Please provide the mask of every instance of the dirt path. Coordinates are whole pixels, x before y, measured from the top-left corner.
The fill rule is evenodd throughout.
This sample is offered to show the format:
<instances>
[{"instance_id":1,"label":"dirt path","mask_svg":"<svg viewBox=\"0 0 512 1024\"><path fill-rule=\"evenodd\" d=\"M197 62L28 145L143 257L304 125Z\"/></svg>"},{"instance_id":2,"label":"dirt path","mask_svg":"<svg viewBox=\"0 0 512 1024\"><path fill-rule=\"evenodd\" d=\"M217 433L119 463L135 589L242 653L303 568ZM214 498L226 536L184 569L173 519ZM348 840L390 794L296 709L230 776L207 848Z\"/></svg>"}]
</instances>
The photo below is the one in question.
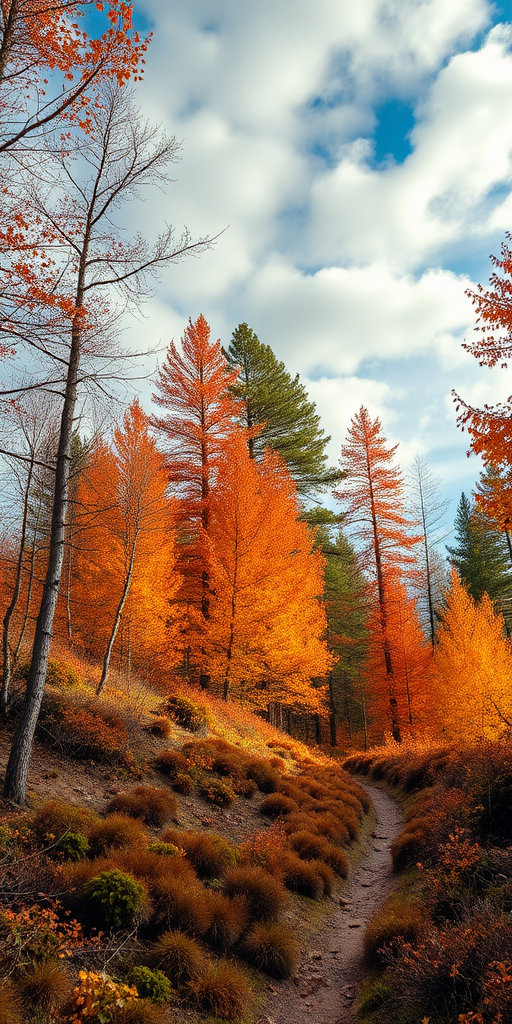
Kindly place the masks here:
<instances>
[{"instance_id":1,"label":"dirt path","mask_svg":"<svg viewBox=\"0 0 512 1024\"><path fill-rule=\"evenodd\" d=\"M317 933L313 934L303 955L296 976L292 981L272 986L265 1012L257 1024L350 1024L354 1019L354 1001L364 973L363 954L363 938L366 925L375 915L396 884L391 865L390 846L403 825L403 816L398 804L382 790L372 786L365 786L372 798L376 814L375 824L365 853L349 879L343 898L335 913Z\"/></svg>"}]
</instances>

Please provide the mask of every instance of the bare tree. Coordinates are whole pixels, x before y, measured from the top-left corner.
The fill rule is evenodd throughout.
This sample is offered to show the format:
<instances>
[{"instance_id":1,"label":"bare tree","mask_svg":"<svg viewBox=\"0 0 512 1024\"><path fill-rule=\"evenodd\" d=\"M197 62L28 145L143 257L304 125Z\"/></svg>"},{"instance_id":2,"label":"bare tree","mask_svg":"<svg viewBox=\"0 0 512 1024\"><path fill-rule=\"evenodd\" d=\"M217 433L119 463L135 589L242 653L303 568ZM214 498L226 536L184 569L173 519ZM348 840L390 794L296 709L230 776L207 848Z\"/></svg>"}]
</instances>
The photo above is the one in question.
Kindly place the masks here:
<instances>
[{"instance_id":1,"label":"bare tree","mask_svg":"<svg viewBox=\"0 0 512 1024\"><path fill-rule=\"evenodd\" d=\"M144 186L167 183L169 163L177 159L178 149L175 139L163 137L160 131L142 120L126 90L106 83L99 93L78 158L63 151L59 156L59 176L31 196L33 208L46 231L46 250L52 239L53 285L49 303L47 291L40 304L43 319L49 309L52 332L48 341L40 330L34 343L39 354L64 371L65 381L60 395L61 411L55 474L48 566L36 628L24 706L13 741L5 779L4 796L21 804L25 800L27 770L44 691L51 636L62 571L66 531L71 443L79 394L87 382L105 390L106 379L112 378L114 361L129 357L115 346L113 336L126 305L137 305L147 292L151 279L161 268L190 254L197 254L212 243L207 238L192 242L187 231L178 238L171 227L167 227L152 246L140 235L125 241L116 216L123 203L137 199ZM67 193L61 192L57 208L54 200L59 181L67 181ZM50 177L45 167L45 181Z\"/></svg>"},{"instance_id":2,"label":"bare tree","mask_svg":"<svg viewBox=\"0 0 512 1024\"><path fill-rule=\"evenodd\" d=\"M421 537L418 547L418 579L413 581L418 600L420 616L427 629L428 637L433 647L435 642L436 626L436 608L441 604L443 591L447 589L448 579L446 560L440 553L438 546L448 534L445 522L445 516L450 503L440 492L440 480L434 476L426 463L420 456L416 456L408 476L408 491L410 498L412 516L417 523L421 532Z\"/></svg>"}]
</instances>

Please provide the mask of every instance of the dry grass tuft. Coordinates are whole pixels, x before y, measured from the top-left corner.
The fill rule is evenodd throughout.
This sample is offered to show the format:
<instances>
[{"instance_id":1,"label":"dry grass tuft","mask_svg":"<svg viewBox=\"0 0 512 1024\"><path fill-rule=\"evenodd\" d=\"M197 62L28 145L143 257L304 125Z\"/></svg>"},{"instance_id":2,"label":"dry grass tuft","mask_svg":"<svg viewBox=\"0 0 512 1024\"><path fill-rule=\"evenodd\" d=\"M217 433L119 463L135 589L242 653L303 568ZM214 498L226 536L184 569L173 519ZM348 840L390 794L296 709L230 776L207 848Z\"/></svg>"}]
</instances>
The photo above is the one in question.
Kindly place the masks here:
<instances>
[{"instance_id":1,"label":"dry grass tuft","mask_svg":"<svg viewBox=\"0 0 512 1024\"><path fill-rule=\"evenodd\" d=\"M293 973L297 962L299 950L298 944L289 929L277 923L256 923L245 937L241 946L241 954L250 965L279 980L289 978Z\"/></svg>"},{"instance_id":2,"label":"dry grass tuft","mask_svg":"<svg viewBox=\"0 0 512 1024\"><path fill-rule=\"evenodd\" d=\"M242 1016L249 1008L251 1001L251 992L246 978L240 969L228 962L222 962L211 966L208 970L191 988L191 994L198 1008L203 1012L224 1020L232 1021Z\"/></svg>"},{"instance_id":3,"label":"dry grass tuft","mask_svg":"<svg viewBox=\"0 0 512 1024\"><path fill-rule=\"evenodd\" d=\"M95 825L89 831L89 840L92 856L99 856L114 850L131 849L139 849L147 846L149 836L143 825L133 818L120 814L113 814Z\"/></svg>"},{"instance_id":4,"label":"dry grass tuft","mask_svg":"<svg viewBox=\"0 0 512 1024\"><path fill-rule=\"evenodd\" d=\"M251 920L269 920L277 917L286 904L286 893L281 883L259 867L238 867L230 870L226 875L224 886L224 892L230 899L239 898L245 902Z\"/></svg>"},{"instance_id":5,"label":"dry grass tuft","mask_svg":"<svg viewBox=\"0 0 512 1024\"><path fill-rule=\"evenodd\" d=\"M174 987L181 989L200 978L206 971L208 964L208 957L197 941L178 930L171 930L162 935L155 945L152 954L152 959L168 978Z\"/></svg>"},{"instance_id":6,"label":"dry grass tuft","mask_svg":"<svg viewBox=\"0 0 512 1024\"><path fill-rule=\"evenodd\" d=\"M128 792L116 795L107 808L107 814L114 814L119 813L127 815L132 818L141 820L151 826L160 827L170 818L175 816L177 812L177 800L167 789L145 786L138 786Z\"/></svg>"}]
</instances>

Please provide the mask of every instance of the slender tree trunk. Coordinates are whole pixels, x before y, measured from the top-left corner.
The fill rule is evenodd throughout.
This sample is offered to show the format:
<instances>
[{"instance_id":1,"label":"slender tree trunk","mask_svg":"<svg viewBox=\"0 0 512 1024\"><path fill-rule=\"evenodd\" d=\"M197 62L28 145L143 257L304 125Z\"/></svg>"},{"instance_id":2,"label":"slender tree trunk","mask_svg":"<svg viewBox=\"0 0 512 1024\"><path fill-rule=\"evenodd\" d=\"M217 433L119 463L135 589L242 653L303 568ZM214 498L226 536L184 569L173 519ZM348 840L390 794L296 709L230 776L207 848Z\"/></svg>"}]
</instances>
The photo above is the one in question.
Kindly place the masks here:
<instances>
[{"instance_id":1,"label":"slender tree trunk","mask_svg":"<svg viewBox=\"0 0 512 1024\"><path fill-rule=\"evenodd\" d=\"M10 693L11 675L10 621L16 608L20 592L26 537L29 506L29 498L34 464L32 458L29 466L24 497L22 527L17 562L14 588L11 601L5 613L3 623L2 642L3 664L2 685L0 695L0 710L4 717L7 713Z\"/></svg>"},{"instance_id":2,"label":"slender tree trunk","mask_svg":"<svg viewBox=\"0 0 512 1024\"><path fill-rule=\"evenodd\" d=\"M4 22L5 26L2 41L0 48L0 83L4 80L7 65L10 55L13 43L16 24L19 16L19 0L11 0L8 16L5 19L5 7L4 10Z\"/></svg>"},{"instance_id":3,"label":"slender tree trunk","mask_svg":"<svg viewBox=\"0 0 512 1024\"><path fill-rule=\"evenodd\" d=\"M77 312L74 316L71 335L71 344L57 455L51 525L49 558L40 609L36 625L29 676L27 682L24 706L15 732L5 777L3 797L20 804L25 801L27 772L44 691L49 653L63 561L65 540L71 440L77 395L77 381L80 353L84 268L86 254L84 249L76 303Z\"/></svg>"},{"instance_id":4,"label":"slender tree trunk","mask_svg":"<svg viewBox=\"0 0 512 1024\"><path fill-rule=\"evenodd\" d=\"M106 683L108 676L112 652L122 616L124 608L130 589L133 571L138 533L138 525L135 529L128 567L122 594L116 612L111 633L104 658L101 677L96 692L99 697Z\"/></svg>"},{"instance_id":5,"label":"slender tree trunk","mask_svg":"<svg viewBox=\"0 0 512 1024\"><path fill-rule=\"evenodd\" d=\"M332 671L330 671L328 679L329 691L329 699L330 711L329 718L330 740L331 746L336 747L337 745L337 727L336 708L334 698L334 692Z\"/></svg>"},{"instance_id":6,"label":"slender tree trunk","mask_svg":"<svg viewBox=\"0 0 512 1024\"><path fill-rule=\"evenodd\" d=\"M510 559L512 565L512 541L511 532L509 529L505 529L505 532Z\"/></svg>"},{"instance_id":7,"label":"slender tree trunk","mask_svg":"<svg viewBox=\"0 0 512 1024\"><path fill-rule=\"evenodd\" d=\"M30 613L33 586L35 574L36 546L36 540L37 530L39 523L39 511L34 528L34 533L30 557L30 564L26 598L23 619L18 639L13 657L13 667L15 667L18 661L26 629Z\"/></svg>"}]
</instances>

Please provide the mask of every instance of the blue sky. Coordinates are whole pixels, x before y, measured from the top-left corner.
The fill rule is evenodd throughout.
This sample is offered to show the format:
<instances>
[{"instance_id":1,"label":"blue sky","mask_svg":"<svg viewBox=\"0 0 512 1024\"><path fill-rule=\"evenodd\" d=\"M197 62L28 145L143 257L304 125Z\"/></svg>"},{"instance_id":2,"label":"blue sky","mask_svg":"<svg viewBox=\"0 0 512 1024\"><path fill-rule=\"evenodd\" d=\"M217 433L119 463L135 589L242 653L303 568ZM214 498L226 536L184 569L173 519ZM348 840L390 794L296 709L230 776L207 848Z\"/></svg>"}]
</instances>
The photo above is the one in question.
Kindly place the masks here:
<instances>
[{"instance_id":1,"label":"blue sky","mask_svg":"<svg viewBox=\"0 0 512 1024\"><path fill-rule=\"evenodd\" d=\"M331 456L335 461L351 417L362 403L381 418L388 437L398 443L404 468L417 453L425 458L453 501L472 485L479 472L477 460L466 460L467 438L456 429L452 387L473 402L493 401L512 392L512 383L502 371L483 371L460 347L475 327L472 307L464 292L490 276L489 254L497 253L506 230L512 228L512 33L510 5L475 0L275 0L136 0L137 18L154 29L145 79L137 94L145 113L182 141L182 156L171 188L134 214L144 228L158 228L163 218L198 235L224 231L213 251L169 271L141 319L130 328L134 346L178 339L188 318L203 313L226 345L236 324L245 320L306 385L332 438Z\"/></svg>"}]
</instances>

